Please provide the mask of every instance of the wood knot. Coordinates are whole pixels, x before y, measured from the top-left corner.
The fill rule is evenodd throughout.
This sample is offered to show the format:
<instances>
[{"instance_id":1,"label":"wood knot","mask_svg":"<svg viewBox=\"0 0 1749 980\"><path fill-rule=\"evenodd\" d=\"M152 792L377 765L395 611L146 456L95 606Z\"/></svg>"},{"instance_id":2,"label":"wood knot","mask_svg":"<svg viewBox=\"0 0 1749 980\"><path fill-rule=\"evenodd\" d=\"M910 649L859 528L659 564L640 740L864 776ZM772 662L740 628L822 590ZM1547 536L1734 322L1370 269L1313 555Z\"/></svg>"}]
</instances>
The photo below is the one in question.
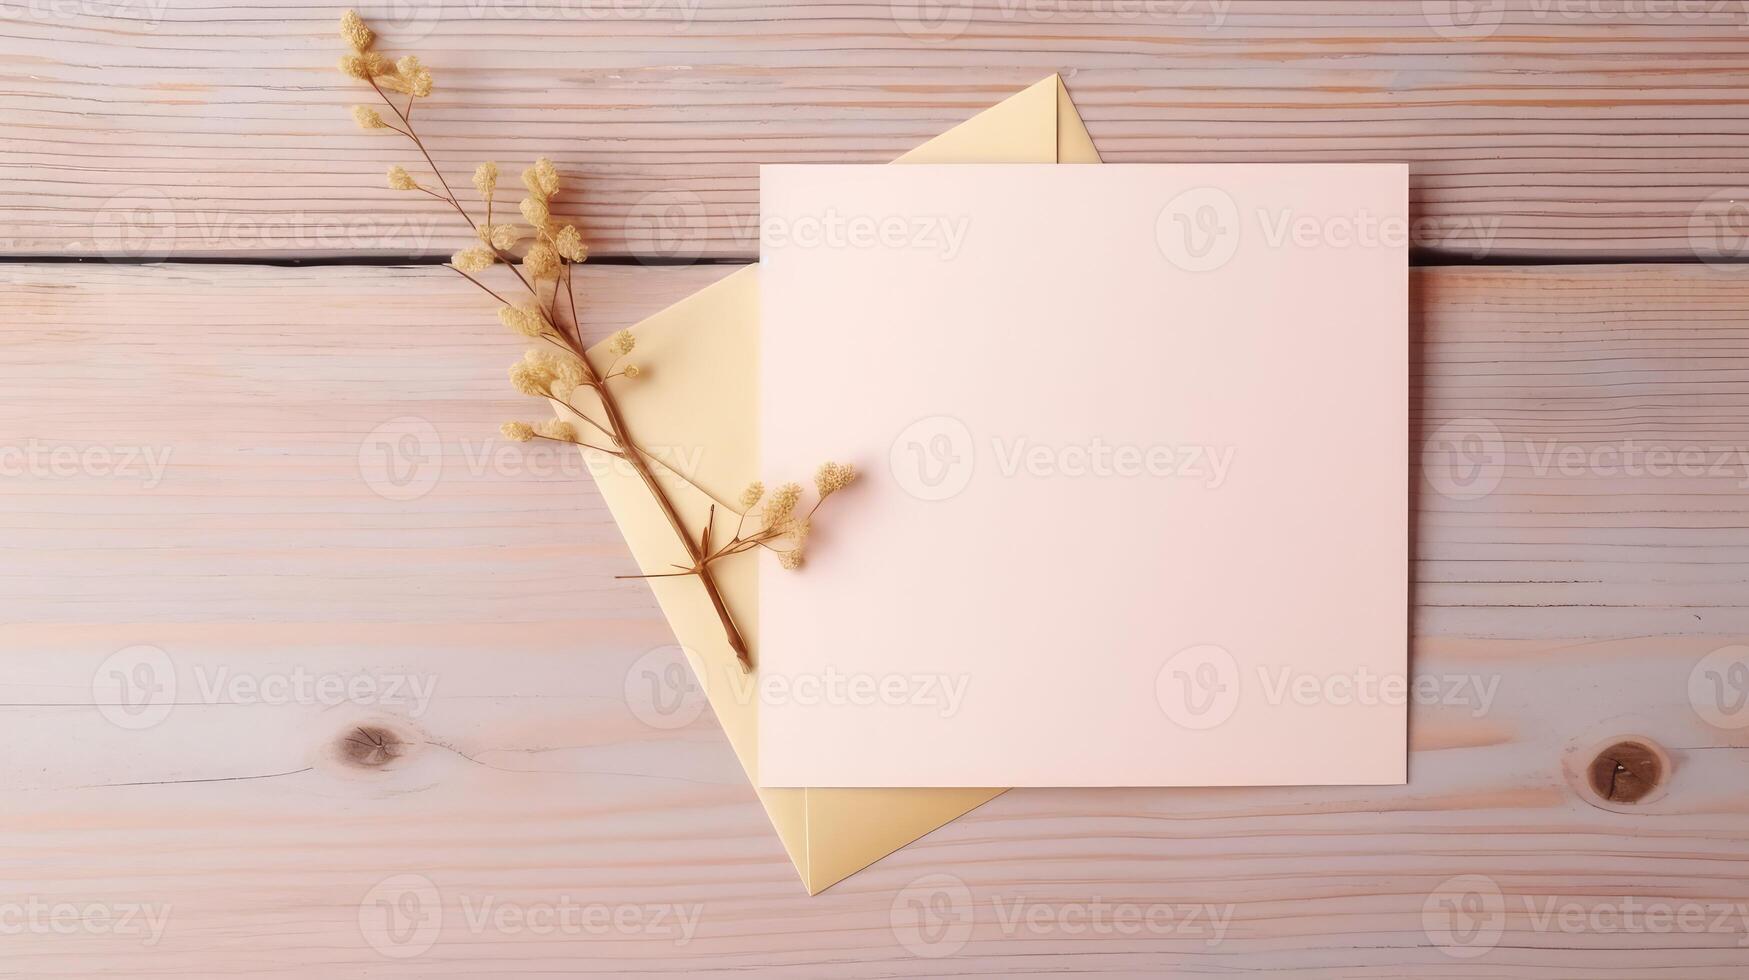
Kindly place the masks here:
<instances>
[{"instance_id":1,"label":"wood knot","mask_svg":"<svg viewBox=\"0 0 1749 980\"><path fill-rule=\"evenodd\" d=\"M358 725L343 733L337 741L337 755L348 764L361 768L380 768L405 755L410 747L410 743L398 733L379 725Z\"/></svg>"},{"instance_id":2,"label":"wood knot","mask_svg":"<svg viewBox=\"0 0 1749 980\"><path fill-rule=\"evenodd\" d=\"M1602 799L1611 803L1630 804L1640 802L1660 786L1667 772L1662 755L1649 745L1638 741L1618 741L1600 751L1588 767L1588 779L1591 789Z\"/></svg>"}]
</instances>

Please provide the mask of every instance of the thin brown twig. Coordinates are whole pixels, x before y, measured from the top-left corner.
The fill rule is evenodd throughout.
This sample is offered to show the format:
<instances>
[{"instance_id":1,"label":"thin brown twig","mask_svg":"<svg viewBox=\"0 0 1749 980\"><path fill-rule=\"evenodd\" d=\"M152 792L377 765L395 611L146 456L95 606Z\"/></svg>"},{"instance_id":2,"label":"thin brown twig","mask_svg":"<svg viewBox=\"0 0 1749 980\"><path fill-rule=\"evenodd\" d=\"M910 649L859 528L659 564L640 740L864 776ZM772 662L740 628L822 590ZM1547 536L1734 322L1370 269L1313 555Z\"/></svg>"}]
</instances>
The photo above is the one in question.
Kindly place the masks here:
<instances>
[{"instance_id":1,"label":"thin brown twig","mask_svg":"<svg viewBox=\"0 0 1749 980\"><path fill-rule=\"evenodd\" d=\"M705 528L696 542L687 531L680 515L648 463L652 460L703 492L691 478L640 447L632 437L607 380L622 376L609 369L605 376L595 368L584 345L574 286L574 264L566 260L556 277L550 307L545 303L537 282L531 282L505 252L493 245L490 232L491 202L487 200L487 234L481 236L480 227L461 204L410 120L417 97L410 91L404 112L383 90L374 77L366 76L366 81L405 128L388 125L415 145L444 193L415 185L426 194L451 206L498 260L504 262L534 297L535 305L556 329L557 337L543 336L576 355L588 386L595 389L607 422L603 425L562 401L588 423L600 430L618 449L595 446L585 441L537 437L577 445L627 460L656 501L691 561L691 566L675 566L680 571L632 577L697 576L722 624L729 644L744 671L751 671L751 655L709 566L712 560L722 557L725 550L758 540L740 538L746 515L741 513L734 540L722 548L712 547L716 505L713 498ZM562 288L568 300L572 335L567 335L559 311L559 293ZM503 296L457 267L455 271L506 306L511 305ZM546 233L537 227L537 238Z\"/></svg>"}]
</instances>

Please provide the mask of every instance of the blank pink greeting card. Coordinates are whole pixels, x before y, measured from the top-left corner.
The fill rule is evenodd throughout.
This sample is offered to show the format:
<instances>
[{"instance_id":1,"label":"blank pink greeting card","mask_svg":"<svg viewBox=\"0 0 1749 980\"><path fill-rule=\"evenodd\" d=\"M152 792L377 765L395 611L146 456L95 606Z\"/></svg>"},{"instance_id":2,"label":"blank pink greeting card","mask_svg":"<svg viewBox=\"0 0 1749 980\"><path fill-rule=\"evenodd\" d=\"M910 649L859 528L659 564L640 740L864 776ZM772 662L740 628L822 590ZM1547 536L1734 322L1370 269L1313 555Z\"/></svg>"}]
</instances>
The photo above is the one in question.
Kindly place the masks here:
<instances>
[{"instance_id":1,"label":"blank pink greeting card","mask_svg":"<svg viewBox=\"0 0 1749 980\"><path fill-rule=\"evenodd\" d=\"M967 166L771 166L762 171L761 471L771 478L807 476L821 460L851 460L865 475L819 510L801 570L761 569L756 669L747 691L758 700L761 785L858 787L1380 784L1405 780L1407 676L1407 169L1397 165L1148 165L1091 167Z\"/></svg>"}]
</instances>

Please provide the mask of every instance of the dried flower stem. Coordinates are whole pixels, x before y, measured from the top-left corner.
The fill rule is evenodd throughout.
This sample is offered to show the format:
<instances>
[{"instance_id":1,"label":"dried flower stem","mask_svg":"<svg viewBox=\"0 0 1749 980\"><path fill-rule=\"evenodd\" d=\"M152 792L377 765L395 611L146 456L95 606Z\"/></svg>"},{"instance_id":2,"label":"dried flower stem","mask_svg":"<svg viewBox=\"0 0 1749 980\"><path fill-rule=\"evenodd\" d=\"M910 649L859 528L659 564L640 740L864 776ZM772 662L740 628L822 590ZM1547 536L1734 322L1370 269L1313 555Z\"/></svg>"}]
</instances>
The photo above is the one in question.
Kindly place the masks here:
<instances>
[{"instance_id":1,"label":"dried flower stem","mask_svg":"<svg viewBox=\"0 0 1749 980\"><path fill-rule=\"evenodd\" d=\"M499 249L492 248L531 293L538 307L558 330L556 340L581 362L585 375L584 385L594 390L606 419L606 426L595 422L566 402L566 406L601 431L620 449L586 446L625 460L653 496L674 533L685 548L693 567L684 573L697 576L723 626L727 641L744 672L752 670L751 653L726 603L708 562L719 556L709 554L708 525L705 538L696 541L689 532L668 494L647 463L648 453L635 446L611 388L597 372L581 340L581 326L578 319L571 264L567 262L562 275L564 292L568 299L571 328L577 339L566 333L557 313L560 283L556 283L552 304L547 304L534 284ZM428 190L429 195L451 206L477 234L478 226L462 207L410 121L410 109L404 113L372 78L371 87L406 128L389 127L409 139L418 149L443 189L442 195ZM505 298L464 271L454 270L505 305L511 305Z\"/></svg>"},{"instance_id":2,"label":"dried flower stem","mask_svg":"<svg viewBox=\"0 0 1749 980\"><path fill-rule=\"evenodd\" d=\"M747 515L765 494L757 482L742 495L738 521L727 543L714 545L716 508L726 505L686 474L642 447L633 439L610 382L639 377L639 365L619 366L637 340L624 330L609 345L615 356L603 370L593 364L584 341L575 290L574 265L587 258L587 247L575 225L556 226L547 205L562 183L556 170L544 157L522 176L530 195L522 201L521 213L533 228L534 240L520 264L509 252L521 236L514 225L493 225L493 203L498 174L497 163L482 163L472 178L485 203L485 225L477 224L455 194L411 121L416 101L432 91L432 75L412 54L392 63L371 49L375 36L353 10L342 16L341 34L353 51L339 64L344 74L365 80L401 125L390 123L369 107L353 106L353 118L365 130L390 130L409 140L420 153L442 192L421 185L399 165L389 169L390 187L418 191L448 206L462 218L480 244L458 252L449 267L504 306L499 319L525 336L548 342L570 356L559 361L546 351L533 351L511 371L511 380L524 394L544 395L605 437L609 446L593 444L563 417L535 424L506 422L502 432L515 441L538 439L581 446L626 461L650 493L687 554L689 565L673 564L676 571L621 578L697 577L721 622L729 644L744 672L752 669L749 650L711 570L713 562L762 547L776 552L784 569L801 566L802 544L819 500L799 518L793 513L802 488L795 483L780 486L762 511L762 528L748 534ZM703 530L694 537L650 464L659 465L712 500ZM518 307L474 275L502 262L532 296L533 307ZM827 462L814 478L821 500L855 479L854 468ZM573 404L569 395L578 388L592 388L600 406L600 420ZM397 105L383 87L407 94L406 108ZM542 294L541 279L553 278L551 298ZM788 549L774 547L779 538L794 542ZM568 316L561 318L561 291Z\"/></svg>"},{"instance_id":3,"label":"dried flower stem","mask_svg":"<svg viewBox=\"0 0 1749 980\"><path fill-rule=\"evenodd\" d=\"M696 574L723 625L728 642L744 672L750 672L752 667L750 652L732 614L724 601L717 583L708 563L705 550L708 546L708 524L703 545L694 542L667 494L647 464L644 452L625 453L625 458L655 498L674 532L686 549L693 564L692 573ZM609 423L615 433L616 442L623 446L631 441L618 406L605 383L595 382L596 389ZM582 354L585 369L592 378L595 374L586 354ZM715 504L710 509L714 517Z\"/></svg>"}]
</instances>

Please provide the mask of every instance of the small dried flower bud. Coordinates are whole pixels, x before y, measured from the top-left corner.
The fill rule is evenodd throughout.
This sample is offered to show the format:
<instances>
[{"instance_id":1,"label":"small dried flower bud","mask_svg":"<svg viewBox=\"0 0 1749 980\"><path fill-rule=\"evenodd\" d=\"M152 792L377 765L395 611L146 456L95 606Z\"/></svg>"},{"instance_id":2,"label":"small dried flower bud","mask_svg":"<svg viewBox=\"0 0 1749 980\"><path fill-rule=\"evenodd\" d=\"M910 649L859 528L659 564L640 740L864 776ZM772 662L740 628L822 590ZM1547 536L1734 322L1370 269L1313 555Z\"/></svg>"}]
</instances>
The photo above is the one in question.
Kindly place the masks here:
<instances>
[{"instance_id":1,"label":"small dried flower bud","mask_svg":"<svg viewBox=\"0 0 1749 980\"><path fill-rule=\"evenodd\" d=\"M545 230L549 224L551 219L549 207L543 199L534 196L524 197L520 204L519 209L524 218L537 232Z\"/></svg>"},{"instance_id":2,"label":"small dried flower bud","mask_svg":"<svg viewBox=\"0 0 1749 980\"><path fill-rule=\"evenodd\" d=\"M390 75L394 69L393 63L378 52L366 52L361 55L367 72L373 77Z\"/></svg>"},{"instance_id":3,"label":"small dried flower bud","mask_svg":"<svg viewBox=\"0 0 1749 980\"><path fill-rule=\"evenodd\" d=\"M780 567L787 570L793 570L801 568L803 564L803 553L799 547L779 552L779 559Z\"/></svg>"},{"instance_id":4,"label":"small dried flower bud","mask_svg":"<svg viewBox=\"0 0 1749 980\"><path fill-rule=\"evenodd\" d=\"M535 166L524 172L524 182L531 192L545 199L550 198L558 192L560 183L559 175L554 166L548 158L543 157L536 159Z\"/></svg>"},{"instance_id":5,"label":"small dried flower bud","mask_svg":"<svg viewBox=\"0 0 1749 980\"><path fill-rule=\"evenodd\" d=\"M765 489L762 481L755 481L744 489L740 497L741 506L749 509L757 505L764 495Z\"/></svg>"},{"instance_id":6,"label":"small dried flower bud","mask_svg":"<svg viewBox=\"0 0 1749 980\"><path fill-rule=\"evenodd\" d=\"M548 394L552 383L555 379L574 385L581 385L585 379L584 365L573 356L545 350L531 350L525 352L523 364L539 379L540 387L538 394Z\"/></svg>"},{"instance_id":7,"label":"small dried flower bud","mask_svg":"<svg viewBox=\"0 0 1749 980\"><path fill-rule=\"evenodd\" d=\"M548 380L558 378L574 385L583 383L584 377L583 366L575 357L546 350L530 350L525 353L525 361L536 366Z\"/></svg>"},{"instance_id":8,"label":"small dried flower bud","mask_svg":"<svg viewBox=\"0 0 1749 980\"><path fill-rule=\"evenodd\" d=\"M499 174L498 165L494 162L488 161L478 165L472 179L476 189L483 199L488 201L492 199Z\"/></svg>"},{"instance_id":9,"label":"small dried flower bud","mask_svg":"<svg viewBox=\"0 0 1749 980\"><path fill-rule=\"evenodd\" d=\"M341 57L338 63L339 70L344 74L357 79L368 79L372 77L369 63L364 57L355 54Z\"/></svg>"},{"instance_id":10,"label":"small dried flower bud","mask_svg":"<svg viewBox=\"0 0 1749 980\"><path fill-rule=\"evenodd\" d=\"M369 131L386 129L387 125L381 117L377 110L368 106L356 105L351 108L352 117L361 129Z\"/></svg>"},{"instance_id":11,"label":"small dried flower bud","mask_svg":"<svg viewBox=\"0 0 1749 980\"><path fill-rule=\"evenodd\" d=\"M489 240L492 246L500 250L508 250L515 247L520 237L514 225L506 223L491 227Z\"/></svg>"},{"instance_id":12,"label":"small dried flower bud","mask_svg":"<svg viewBox=\"0 0 1749 980\"><path fill-rule=\"evenodd\" d=\"M516 421L511 421L503 424L500 431L507 439L517 442L526 442L531 440L535 434L532 426L526 422Z\"/></svg>"},{"instance_id":13,"label":"small dried flower bud","mask_svg":"<svg viewBox=\"0 0 1749 980\"><path fill-rule=\"evenodd\" d=\"M853 482L857 475L856 471L852 465L827 462L818 469L815 476L815 484L819 497L823 499Z\"/></svg>"},{"instance_id":14,"label":"small dried flower bud","mask_svg":"<svg viewBox=\"0 0 1749 980\"><path fill-rule=\"evenodd\" d=\"M390 166L388 173L388 181L390 188L398 190L412 190L417 189L419 185L414 180L400 165Z\"/></svg>"},{"instance_id":15,"label":"small dried flower bud","mask_svg":"<svg viewBox=\"0 0 1749 980\"><path fill-rule=\"evenodd\" d=\"M572 262L584 262L587 258L588 248L583 242L579 231L572 225L566 225L560 229L555 237L554 243L557 250L564 258Z\"/></svg>"},{"instance_id":16,"label":"small dried flower bud","mask_svg":"<svg viewBox=\"0 0 1749 980\"><path fill-rule=\"evenodd\" d=\"M471 274L482 272L490 268L496 263L496 257L492 251L483 247L475 246L458 252L453 255L451 262L460 271Z\"/></svg>"},{"instance_id":17,"label":"small dried flower bud","mask_svg":"<svg viewBox=\"0 0 1749 980\"><path fill-rule=\"evenodd\" d=\"M549 396L559 401L568 403L576 388L576 384L556 377L549 385Z\"/></svg>"},{"instance_id":18,"label":"small dried flower bud","mask_svg":"<svg viewBox=\"0 0 1749 980\"><path fill-rule=\"evenodd\" d=\"M623 369L623 376L634 379L640 376L641 372L641 368L635 364L628 364Z\"/></svg>"},{"instance_id":19,"label":"small dried flower bud","mask_svg":"<svg viewBox=\"0 0 1749 980\"><path fill-rule=\"evenodd\" d=\"M772 494L765 507L765 516L768 526L774 526L790 516L799 500L803 488L798 484L792 482L780 485Z\"/></svg>"},{"instance_id":20,"label":"small dried flower bud","mask_svg":"<svg viewBox=\"0 0 1749 980\"><path fill-rule=\"evenodd\" d=\"M433 86L432 76L429 70L423 66L417 56L407 54L396 63L395 69L402 83L402 91L417 97L425 97L431 94Z\"/></svg>"},{"instance_id":21,"label":"small dried flower bud","mask_svg":"<svg viewBox=\"0 0 1749 980\"><path fill-rule=\"evenodd\" d=\"M349 9L342 14L340 35L356 52L363 53L370 47L374 40L374 35L356 11Z\"/></svg>"},{"instance_id":22,"label":"small dried flower bud","mask_svg":"<svg viewBox=\"0 0 1749 980\"><path fill-rule=\"evenodd\" d=\"M584 373L582 364L575 357L568 355L558 355L548 354L547 362L554 377L574 385L581 384L584 380Z\"/></svg>"},{"instance_id":23,"label":"small dried flower bud","mask_svg":"<svg viewBox=\"0 0 1749 980\"><path fill-rule=\"evenodd\" d=\"M508 306L500 308L498 316L503 324L518 333L531 337L538 337L547 331L549 325L541 312L532 306L526 305L518 307Z\"/></svg>"},{"instance_id":24,"label":"small dried flower bud","mask_svg":"<svg viewBox=\"0 0 1749 980\"><path fill-rule=\"evenodd\" d=\"M558 256L551 246L543 242L536 242L523 258L522 267L533 279L544 279L556 273L559 266Z\"/></svg>"},{"instance_id":25,"label":"small dried flower bud","mask_svg":"<svg viewBox=\"0 0 1749 980\"><path fill-rule=\"evenodd\" d=\"M526 359L513 365L508 372L513 386L520 393L532 396L544 396L548 394L552 375L542 364Z\"/></svg>"},{"instance_id":26,"label":"small dried flower bud","mask_svg":"<svg viewBox=\"0 0 1749 980\"><path fill-rule=\"evenodd\" d=\"M636 345L636 337L628 330L622 329L613 335L610 341L610 349L614 354L623 356L632 352Z\"/></svg>"},{"instance_id":27,"label":"small dried flower bud","mask_svg":"<svg viewBox=\"0 0 1749 980\"><path fill-rule=\"evenodd\" d=\"M550 439L573 442L578 442L577 431L571 423L562 419L554 418L544 420L536 425L536 433Z\"/></svg>"}]
</instances>

